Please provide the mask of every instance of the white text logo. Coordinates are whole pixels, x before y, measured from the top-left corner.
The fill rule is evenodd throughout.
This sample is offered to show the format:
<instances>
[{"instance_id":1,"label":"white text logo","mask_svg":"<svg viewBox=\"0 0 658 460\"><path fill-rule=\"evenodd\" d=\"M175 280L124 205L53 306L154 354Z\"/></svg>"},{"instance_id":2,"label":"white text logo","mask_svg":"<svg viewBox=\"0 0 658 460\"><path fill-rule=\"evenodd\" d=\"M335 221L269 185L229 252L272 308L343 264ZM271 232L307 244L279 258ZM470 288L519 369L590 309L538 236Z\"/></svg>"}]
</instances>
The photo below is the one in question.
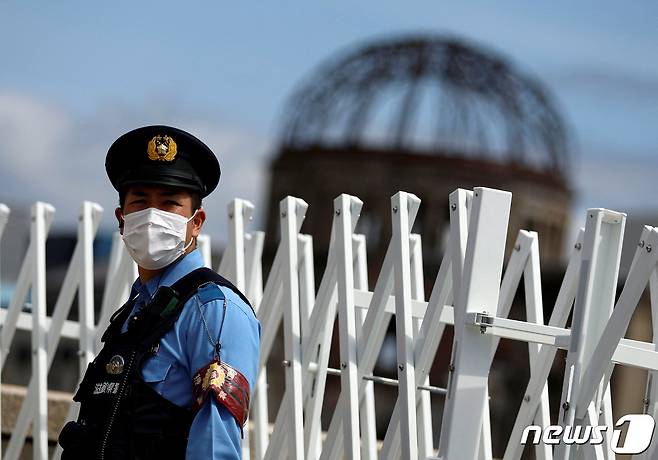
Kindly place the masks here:
<instances>
[{"instance_id":1,"label":"white text logo","mask_svg":"<svg viewBox=\"0 0 658 460\"><path fill-rule=\"evenodd\" d=\"M655 425L653 417L646 414L629 414L620 418L615 425L616 429L606 426L567 426L551 425L544 428L534 425L526 427L521 438L521 444L529 443L537 446L541 442L550 445L555 445L560 443L581 445L585 444L596 445L603 444L604 436L612 431L611 448L614 453L623 454L638 454L644 452L650 445ZM622 446L620 439L622 432L621 428L624 424L628 424L626 436Z\"/></svg>"}]
</instances>

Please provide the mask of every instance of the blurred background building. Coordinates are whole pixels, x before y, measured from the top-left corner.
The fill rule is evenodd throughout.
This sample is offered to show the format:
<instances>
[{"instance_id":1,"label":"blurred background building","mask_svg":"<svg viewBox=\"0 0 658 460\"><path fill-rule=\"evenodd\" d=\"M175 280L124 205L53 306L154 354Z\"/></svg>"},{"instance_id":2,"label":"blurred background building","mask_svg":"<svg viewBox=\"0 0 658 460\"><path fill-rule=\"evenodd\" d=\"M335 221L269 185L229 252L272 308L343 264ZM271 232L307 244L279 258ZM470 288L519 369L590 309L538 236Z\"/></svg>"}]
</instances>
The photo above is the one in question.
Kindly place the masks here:
<instances>
[{"instance_id":1,"label":"blurred background building","mask_svg":"<svg viewBox=\"0 0 658 460\"><path fill-rule=\"evenodd\" d=\"M426 264L438 269L448 223L448 194L457 189L484 186L512 191L514 198L510 221L511 245L519 228L540 232L542 260L554 264L561 260L565 233L568 226L572 193L568 175L569 159L569 141L565 124L554 105L552 96L539 80L525 76L499 54L461 39L432 35L421 35L381 40L360 46L324 64L300 85L286 107L278 150L272 160L266 226L270 248L278 241L279 221L278 202L289 194L302 198L310 205L302 229L313 236L316 255L321 256L327 252L334 198L341 193L354 194L365 202L358 229L367 236L371 275L378 273L390 236L390 197L400 190L414 193L423 201L413 230L423 235L423 254Z\"/></svg>"}]
</instances>

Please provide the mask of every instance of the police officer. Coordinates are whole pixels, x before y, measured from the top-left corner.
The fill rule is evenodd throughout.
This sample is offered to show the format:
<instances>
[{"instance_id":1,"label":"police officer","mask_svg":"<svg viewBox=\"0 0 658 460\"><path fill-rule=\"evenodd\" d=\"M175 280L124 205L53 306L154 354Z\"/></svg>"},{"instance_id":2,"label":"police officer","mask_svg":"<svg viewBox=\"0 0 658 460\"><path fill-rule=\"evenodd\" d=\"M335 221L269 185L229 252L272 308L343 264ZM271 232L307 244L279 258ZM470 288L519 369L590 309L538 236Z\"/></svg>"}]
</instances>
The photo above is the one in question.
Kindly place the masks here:
<instances>
[{"instance_id":1,"label":"police officer","mask_svg":"<svg viewBox=\"0 0 658 460\"><path fill-rule=\"evenodd\" d=\"M241 457L240 440L249 409L249 398L255 382L259 361L260 325L248 301L236 287L210 269L206 269L196 242L206 217L200 201L217 186L221 169L213 152L197 138L182 130L167 126L147 126L128 132L114 142L107 153L106 168L111 183L119 193L120 205L115 212L126 248L138 266L139 277L133 284L128 302L116 311L103 337L103 349L89 366L74 398L81 403L79 420L66 424L59 437L64 459L92 458L109 459L232 459Z\"/></svg>"}]
</instances>

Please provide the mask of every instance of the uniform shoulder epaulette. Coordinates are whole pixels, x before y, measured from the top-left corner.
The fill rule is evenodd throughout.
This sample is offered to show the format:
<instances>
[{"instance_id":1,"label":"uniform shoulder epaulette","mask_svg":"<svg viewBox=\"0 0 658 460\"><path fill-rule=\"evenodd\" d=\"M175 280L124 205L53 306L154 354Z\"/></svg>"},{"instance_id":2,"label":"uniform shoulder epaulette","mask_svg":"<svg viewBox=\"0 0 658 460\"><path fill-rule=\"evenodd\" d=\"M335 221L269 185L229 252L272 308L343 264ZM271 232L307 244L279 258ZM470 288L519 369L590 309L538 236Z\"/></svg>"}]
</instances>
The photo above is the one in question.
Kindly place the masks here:
<instances>
[{"instance_id":1,"label":"uniform shoulder epaulette","mask_svg":"<svg viewBox=\"0 0 658 460\"><path fill-rule=\"evenodd\" d=\"M255 314L253 307L245 295L232 283L225 278L208 268L204 267L192 271L192 273L197 273L203 276L206 283L211 282L217 284L220 288L222 287L230 289L233 292L247 305L248 305L252 312Z\"/></svg>"},{"instance_id":2,"label":"uniform shoulder epaulette","mask_svg":"<svg viewBox=\"0 0 658 460\"><path fill-rule=\"evenodd\" d=\"M219 285L213 282L208 282L199 287L197 292L200 304L202 305L211 301L216 300L225 300L225 295Z\"/></svg>"}]
</instances>

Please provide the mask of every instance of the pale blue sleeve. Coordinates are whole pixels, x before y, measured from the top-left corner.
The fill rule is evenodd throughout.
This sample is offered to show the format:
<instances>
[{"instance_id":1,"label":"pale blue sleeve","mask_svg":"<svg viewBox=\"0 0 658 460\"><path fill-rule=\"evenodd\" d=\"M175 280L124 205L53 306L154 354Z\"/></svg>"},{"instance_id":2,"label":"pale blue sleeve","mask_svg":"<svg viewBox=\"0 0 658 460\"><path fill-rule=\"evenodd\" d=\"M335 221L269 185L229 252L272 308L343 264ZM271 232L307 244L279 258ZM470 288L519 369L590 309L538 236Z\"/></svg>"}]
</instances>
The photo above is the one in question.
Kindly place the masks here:
<instances>
[{"instance_id":1,"label":"pale blue sleeve","mask_svg":"<svg viewBox=\"0 0 658 460\"><path fill-rule=\"evenodd\" d=\"M192 376L213 359L213 348L208 337L208 332L216 340L219 336L221 327L221 350L220 359L242 373L249 383L252 395L258 368L260 340L260 324L254 315L250 307L228 288L222 288L218 298L203 303L204 297L209 295L200 291L199 301L191 302L195 311L191 314L185 349ZM196 415L190 429L186 455L186 459L241 459L241 433L238 423L229 411L210 394ZM203 324L200 309L208 327L208 331ZM226 310L224 314L224 292L226 300Z\"/></svg>"}]
</instances>

